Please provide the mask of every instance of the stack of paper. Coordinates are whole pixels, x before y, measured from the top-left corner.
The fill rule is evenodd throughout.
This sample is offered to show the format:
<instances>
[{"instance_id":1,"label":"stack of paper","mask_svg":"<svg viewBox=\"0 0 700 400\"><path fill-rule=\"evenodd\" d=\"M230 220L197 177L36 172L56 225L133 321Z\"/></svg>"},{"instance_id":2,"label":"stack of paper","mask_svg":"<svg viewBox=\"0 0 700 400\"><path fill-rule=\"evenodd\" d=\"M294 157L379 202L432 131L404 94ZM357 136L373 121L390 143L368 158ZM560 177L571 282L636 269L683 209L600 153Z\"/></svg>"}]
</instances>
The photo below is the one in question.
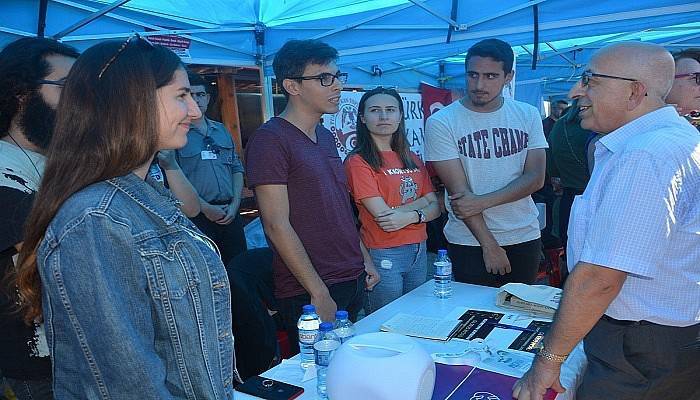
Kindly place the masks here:
<instances>
[{"instance_id":1,"label":"stack of paper","mask_svg":"<svg viewBox=\"0 0 700 400\"><path fill-rule=\"evenodd\" d=\"M552 318L559 305L562 293L561 289L553 287L541 285L530 285L519 283L509 283L502 286L497 294L496 305L505 308L526 312L543 317Z\"/></svg>"}]
</instances>

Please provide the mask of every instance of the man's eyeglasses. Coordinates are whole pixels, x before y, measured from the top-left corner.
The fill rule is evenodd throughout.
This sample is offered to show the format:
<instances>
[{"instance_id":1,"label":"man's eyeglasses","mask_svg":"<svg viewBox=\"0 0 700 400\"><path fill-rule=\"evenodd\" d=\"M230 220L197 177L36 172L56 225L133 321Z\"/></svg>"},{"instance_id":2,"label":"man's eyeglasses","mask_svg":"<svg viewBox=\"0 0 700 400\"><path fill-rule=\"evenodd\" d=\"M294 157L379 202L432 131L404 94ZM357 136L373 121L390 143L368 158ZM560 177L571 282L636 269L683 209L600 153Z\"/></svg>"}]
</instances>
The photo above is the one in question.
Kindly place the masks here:
<instances>
[{"instance_id":1,"label":"man's eyeglasses","mask_svg":"<svg viewBox=\"0 0 700 400\"><path fill-rule=\"evenodd\" d=\"M134 33L134 34L128 37L125 41L119 48L115 54L107 61L100 71L98 75L98 80L102 78L103 75L119 56L126 48L132 41L140 41L147 45L149 48L153 48L155 46L145 38L142 38L138 33Z\"/></svg>"},{"instance_id":2,"label":"man's eyeglasses","mask_svg":"<svg viewBox=\"0 0 700 400\"><path fill-rule=\"evenodd\" d=\"M594 73L590 71L586 71L582 73L580 80L583 87L589 84L591 78L594 77L602 78L615 79L629 81L634 82L638 82L638 79L609 75L604 74Z\"/></svg>"},{"instance_id":3,"label":"man's eyeglasses","mask_svg":"<svg viewBox=\"0 0 700 400\"><path fill-rule=\"evenodd\" d=\"M287 79L302 80L319 80L321 85L325 87L332 86L337 78L343 84L347 83L348 73L343 73L339 72L334 75L326 72L318 75L310 76L290 77Z\"/></svg>"},{"instance_id":4,"label":"man's eyeglasses","mask_svg":"<svg viewBox=\"0 0 700 400\"><path fill-rule=\"evenodd\" d=\"M66 79L64 77L63 79L57 80L48 80L44 79L36 80L37 84L43 85L44 84L57 86L62 88L64 87L66 83Z\"/></svg>"},{"instance_id":5,"label":"man's eyeglasses","mask_svg":"<svg viewBox=\"0 0 700 400\"><path fill-rule=\"evenodd\" d=\"M208 93L204 91L205 92L192 92L191 95L196 98L200 98L205 97L209 95Z\"/></svg>"},{"instance_id":6,"label":"man's eyeglasses","mask_svg":"<svg viewBox=\"0 0 700 400\"><path fill-rule=\"evenodd\" d=\"M675 75L674 78L678 79L680 78L693 77L695 81L696 85L700 85L700 72L694 72L696 73L691 73L681 74Z\"/></svg>"}]
</instances>

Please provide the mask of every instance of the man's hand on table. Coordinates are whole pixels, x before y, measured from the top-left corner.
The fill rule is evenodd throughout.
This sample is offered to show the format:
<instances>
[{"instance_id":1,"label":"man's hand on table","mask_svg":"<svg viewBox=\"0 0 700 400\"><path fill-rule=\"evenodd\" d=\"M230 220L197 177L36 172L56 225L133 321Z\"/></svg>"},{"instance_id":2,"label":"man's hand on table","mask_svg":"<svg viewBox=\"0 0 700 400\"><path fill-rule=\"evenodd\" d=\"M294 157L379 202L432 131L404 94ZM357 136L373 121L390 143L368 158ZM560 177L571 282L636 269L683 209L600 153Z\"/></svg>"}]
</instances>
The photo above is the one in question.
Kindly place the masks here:
<instances>
[{"instance_id":1,"label":"man's hand on table","mask_svg":"<svg viewBox=\"0 0 700 400\"><path fill-rule=\"evenodd\" d=\"M534 361L531 367L525 375L514 384L512 395L514 399L523 400L541 400L548 389L551 388L558 393L563 393L566 389L561 385L560 378L561 364L553 361L546 360L536 356Z\"/></svg>"}]
</instances>

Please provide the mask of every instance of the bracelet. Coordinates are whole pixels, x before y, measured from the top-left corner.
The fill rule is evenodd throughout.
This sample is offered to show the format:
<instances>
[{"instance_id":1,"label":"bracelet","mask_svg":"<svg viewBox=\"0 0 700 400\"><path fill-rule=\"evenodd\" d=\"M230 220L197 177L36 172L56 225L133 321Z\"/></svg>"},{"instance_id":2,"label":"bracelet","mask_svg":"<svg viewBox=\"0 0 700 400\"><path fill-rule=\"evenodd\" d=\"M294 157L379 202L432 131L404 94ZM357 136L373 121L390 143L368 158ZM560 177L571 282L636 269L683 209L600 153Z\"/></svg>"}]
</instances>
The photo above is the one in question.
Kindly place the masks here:
<instances>
[{"instance_id":1,"label":"bracelet","mask_svg":"<svg viewBox=\"0 0 700 400\"><path fill-rule=\"evenodd\" d=\"M565 362L569 354L565 355L558 355L550 352L543 346L539 351L537 355L542 358L551 361L555 362L560 364Z\"/></svg>"}]
</instances>

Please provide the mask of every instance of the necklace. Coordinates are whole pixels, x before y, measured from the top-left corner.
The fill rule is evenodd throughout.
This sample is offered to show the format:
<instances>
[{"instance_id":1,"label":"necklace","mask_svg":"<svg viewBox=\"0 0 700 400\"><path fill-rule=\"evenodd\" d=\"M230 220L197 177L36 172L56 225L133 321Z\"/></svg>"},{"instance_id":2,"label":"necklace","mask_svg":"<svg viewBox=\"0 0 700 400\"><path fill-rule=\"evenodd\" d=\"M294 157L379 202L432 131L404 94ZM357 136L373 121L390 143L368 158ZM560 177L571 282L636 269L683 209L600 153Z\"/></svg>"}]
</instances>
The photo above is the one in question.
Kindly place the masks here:
<instances>
[{"instance_id":1,"label":"necklace","mask_svg":"<svg viewBox=\"0 0 700 400\"><path fill-rule=\"evenodd\" d=\"M584 167L582 168L587 169L586 165L584 164L582 160L579 159L573 149L573 147L571 143L570 142L569 135L566 122L565 124L564 122L564 136L571 154L579 166Z\"/></svg>"},{"instance_id":2,"label":"necklace","mask_svg":"<svg viewBox=\"0 0 700 400\"><path fill-rule=\"evenodd\" d=\"M8 133L7 135L22 152L27 158L37 173L37 177L41 178L42 176L37 167L30 156L29 155L23 148L15 139L12 135L12 134Z\"/></svg>"}]
</instances>

